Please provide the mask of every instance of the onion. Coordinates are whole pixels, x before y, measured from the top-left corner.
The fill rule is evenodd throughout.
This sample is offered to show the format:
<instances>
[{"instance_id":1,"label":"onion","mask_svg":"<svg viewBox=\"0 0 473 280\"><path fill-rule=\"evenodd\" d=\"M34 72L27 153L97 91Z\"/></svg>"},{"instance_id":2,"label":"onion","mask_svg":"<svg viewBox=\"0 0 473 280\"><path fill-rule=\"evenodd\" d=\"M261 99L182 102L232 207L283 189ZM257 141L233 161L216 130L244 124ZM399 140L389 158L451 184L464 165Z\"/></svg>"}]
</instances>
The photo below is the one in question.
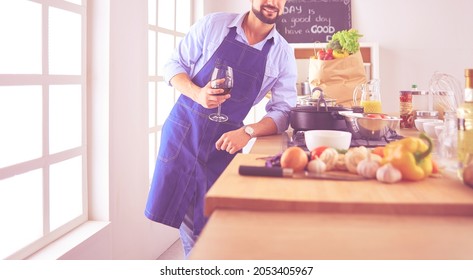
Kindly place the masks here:
<instances>
[{"instance_id":1,"label":"onion","mask_svg":"<svg viewBox=\"0 0 473 280\"><path fill-rule=\"evenodd\" d=\"M308 162L308 155L302 148L294 146L286 149L281 156L281 167L284 168L292 168L294 172L298 172L304 170Z\"/></svg>"}]
</instances>

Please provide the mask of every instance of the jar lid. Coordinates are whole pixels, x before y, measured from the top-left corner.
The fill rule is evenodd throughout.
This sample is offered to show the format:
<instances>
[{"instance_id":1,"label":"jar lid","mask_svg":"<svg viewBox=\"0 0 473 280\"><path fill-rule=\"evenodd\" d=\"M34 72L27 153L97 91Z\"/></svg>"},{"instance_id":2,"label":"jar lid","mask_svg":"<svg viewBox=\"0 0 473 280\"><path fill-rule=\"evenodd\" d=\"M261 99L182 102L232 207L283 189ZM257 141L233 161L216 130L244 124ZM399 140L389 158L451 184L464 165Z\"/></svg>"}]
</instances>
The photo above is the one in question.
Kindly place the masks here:
<instances>
[{"instance_id":1,"label":"jar lid","mask_svg":"<svg viewBox=\"0 0 473 280\"><path fill-rule=\"evenodd\" d=\"M429 93L428 91L416 90L414 91L412 91L412 95L428 95Z\"/></svg>"},{"instance_id":2,"label":"jar lid","mask_svg":"<svg viewBox=\"0 0 473 280\"><path fill-rule=\"evenodd\" d=\"M402 95L412 94L413 95L428 95L429 93L428 91L416 90L401 90L400 93Z\"/></svg>"},{"instance_id":3,"label":"jar lid","mask_svg":"<svg viewBox=\"0 0 473 280\"><path fill-rule=\"evenodd\" d=\"M473 69L465 69L465 77L473 77Z\"/></svg>"},{"instance_id":4,"label":"jar lid","mask_svg":"<svg viewBox=\"0 0 473 280\"><path fill-rule=\"evenodd\" d=\"M419 118L437 118L439 116L439 112L437 111L416 111L416 117Z\"/></svg>"}]
</instances>

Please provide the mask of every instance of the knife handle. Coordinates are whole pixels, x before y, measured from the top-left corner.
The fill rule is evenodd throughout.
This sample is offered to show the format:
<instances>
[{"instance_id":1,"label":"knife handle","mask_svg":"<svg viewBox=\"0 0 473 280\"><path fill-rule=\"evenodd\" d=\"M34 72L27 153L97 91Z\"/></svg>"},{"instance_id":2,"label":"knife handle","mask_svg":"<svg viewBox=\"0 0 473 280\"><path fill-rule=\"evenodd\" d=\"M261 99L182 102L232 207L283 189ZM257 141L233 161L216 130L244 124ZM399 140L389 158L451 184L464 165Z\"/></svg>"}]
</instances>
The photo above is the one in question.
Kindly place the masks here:
<instances>
[{"instance_id":1,"label":"knife handle","mask_svg":"<svg viewBox=\"0 0 473 280\"><path fill-rule=\"evenodd\" d=\"M241 175L254 176L277 177L281 177L292 176L292 169L281 168L279 167L269 167L249 166L241 165L239 168L239 174Z\"/></svg>"}]
</instances>

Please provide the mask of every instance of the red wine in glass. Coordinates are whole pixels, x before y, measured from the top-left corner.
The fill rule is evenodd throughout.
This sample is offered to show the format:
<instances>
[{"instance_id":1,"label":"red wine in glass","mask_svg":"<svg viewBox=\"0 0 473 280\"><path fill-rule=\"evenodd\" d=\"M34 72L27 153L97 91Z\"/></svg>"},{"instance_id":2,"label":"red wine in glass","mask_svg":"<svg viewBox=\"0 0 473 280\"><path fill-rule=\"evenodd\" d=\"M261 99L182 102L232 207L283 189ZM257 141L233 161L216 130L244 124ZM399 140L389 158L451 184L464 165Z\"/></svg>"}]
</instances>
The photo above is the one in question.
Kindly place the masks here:
<instances>
[{"instance_id":1,"label":"red wine in glass","mask_svg":"<svg viewBox=\"0 0 473 280\"><path fill-rule=\"evenodd\" d=\"M213 95L220 96L225 95L230 93L230 92L233 87L233 69L229 66L225 64L217 63L212 73L211 82L211 87L217 89L223 89L224 91L223 93L215 94ZM209 119L216 122L226 122L229 117L221 113L221 105L219 105L217 109L217 113L213 113L209 115Z\"/></svg>"}]
</instances>

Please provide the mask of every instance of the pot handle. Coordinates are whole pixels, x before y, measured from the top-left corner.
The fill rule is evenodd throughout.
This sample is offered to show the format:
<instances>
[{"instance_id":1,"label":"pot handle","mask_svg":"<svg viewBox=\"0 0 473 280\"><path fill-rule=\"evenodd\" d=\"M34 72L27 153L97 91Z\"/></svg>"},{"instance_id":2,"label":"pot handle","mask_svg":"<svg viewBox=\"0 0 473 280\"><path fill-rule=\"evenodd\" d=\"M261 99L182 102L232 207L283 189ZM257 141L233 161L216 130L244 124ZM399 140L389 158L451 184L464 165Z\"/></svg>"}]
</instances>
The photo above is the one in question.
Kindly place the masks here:
<instances>
[{"instance_id":1,"label":"pot handle","mask_svg":"<svg viewBox=\"0 0 473 280\"><path fill-rule=\"evenodd\" d=\"M323 90L319 87L315 87L312 91L312 95L315 91L319 91L320 93L317 103L317 111L320 111L320 106L321 102L323 102L325 107L325 111L328 111L328 109L326 101L324 98Z\"/></svg>"}]
</instances>

